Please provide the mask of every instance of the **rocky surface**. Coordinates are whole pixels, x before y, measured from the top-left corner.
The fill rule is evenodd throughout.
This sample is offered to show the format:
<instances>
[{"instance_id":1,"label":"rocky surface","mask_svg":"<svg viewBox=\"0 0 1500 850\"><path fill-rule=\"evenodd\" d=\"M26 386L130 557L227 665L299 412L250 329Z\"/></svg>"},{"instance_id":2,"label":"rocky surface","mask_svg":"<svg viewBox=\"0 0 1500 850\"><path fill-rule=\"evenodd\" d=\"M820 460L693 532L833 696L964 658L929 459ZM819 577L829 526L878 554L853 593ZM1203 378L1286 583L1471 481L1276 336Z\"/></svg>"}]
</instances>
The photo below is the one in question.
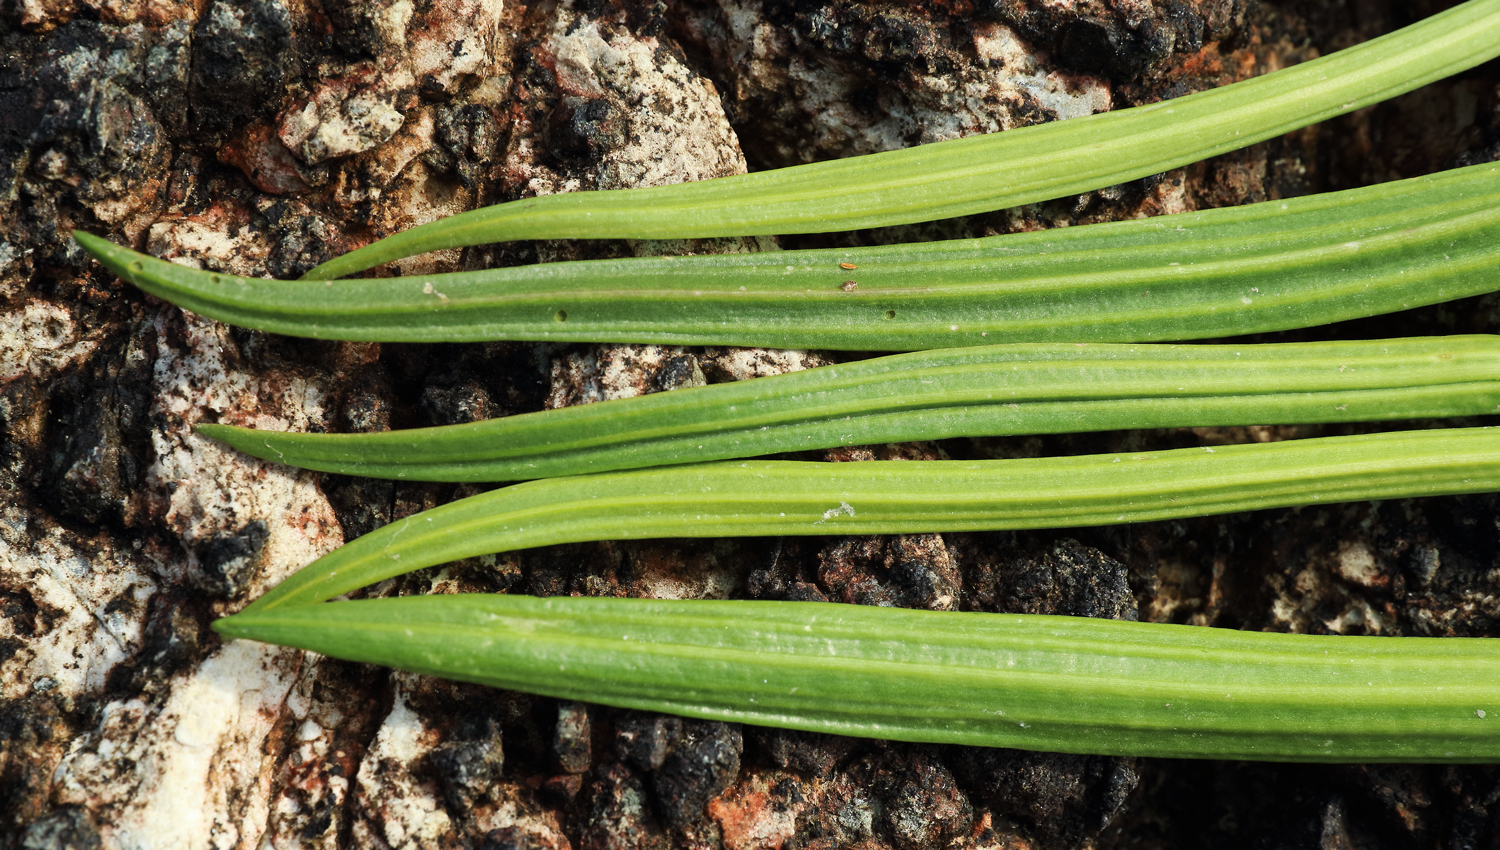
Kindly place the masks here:
<instances>
[{"instance_id":1,"label":"rocky surface","mask_svg":"<svg viewBox=\"0 0 1500 850\"><path fill-rule=\"evenodd\" d=\"M514 2L495 0L13 0L0 6L0 843L20 848L771 848L1463 847L1500 846L1500 777L1492 767L1314 767L1082 757L869 741L687 720L500 692L217 638L207 625L341 541L476 489L307 474L231 453L192 432L199 421L285 429L361 431L459 422L815 367L850 354L622 345L393 345L310 342L220 326L140 294L95 267L66 236L81 227L199 268L285 277L383 234L483 204L543 193L664 184L907 146L1152 102L1283 67L1376 35L1438 10L1434 4L1180 0L921 0L917 2L738 0ZM819 600L949 610L1044 612L1301 632L1494 636L1500 632L1500 505L1495 495L1331 506L1111 528L1049 532L577 544L467 561L381 585L379 594L470 591ZM518 243L415 257L388 271L445 270L574 258L852 244L1037 229L1274 199L1410 176L1500 156L1496 67L1491 65L1373 108L1194 166L1076 197L963 219L851 234L663 243ZM1364 426L1291 426L970 440L829 450L823 460L1030 456L1258 441L1367 430ZM1489 297L1274 339L1496 331L1498 300Z\"/></svg>"}]
</instances>

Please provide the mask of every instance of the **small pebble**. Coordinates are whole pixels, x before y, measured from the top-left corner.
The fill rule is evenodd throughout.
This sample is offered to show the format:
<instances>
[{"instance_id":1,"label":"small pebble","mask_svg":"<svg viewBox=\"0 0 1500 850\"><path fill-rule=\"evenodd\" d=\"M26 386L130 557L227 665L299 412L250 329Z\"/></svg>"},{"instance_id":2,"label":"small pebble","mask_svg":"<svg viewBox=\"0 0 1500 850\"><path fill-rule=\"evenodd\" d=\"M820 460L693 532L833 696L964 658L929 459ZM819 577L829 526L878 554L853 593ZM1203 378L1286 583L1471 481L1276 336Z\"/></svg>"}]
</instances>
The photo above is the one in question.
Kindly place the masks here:
<instances>
[{"instance_id":1,"label":"small pebble","mask_svg":"<svg viewBox=\"0 0 1500 850\"><path fill-rule=\"evenodd\" d=\"M558 763L564 773L580 774L589 770L592 761L591 748L591 726L586 706L580 703L563 703L558 706L558 719L553 744Z\"/></svg>"}]
</instances>

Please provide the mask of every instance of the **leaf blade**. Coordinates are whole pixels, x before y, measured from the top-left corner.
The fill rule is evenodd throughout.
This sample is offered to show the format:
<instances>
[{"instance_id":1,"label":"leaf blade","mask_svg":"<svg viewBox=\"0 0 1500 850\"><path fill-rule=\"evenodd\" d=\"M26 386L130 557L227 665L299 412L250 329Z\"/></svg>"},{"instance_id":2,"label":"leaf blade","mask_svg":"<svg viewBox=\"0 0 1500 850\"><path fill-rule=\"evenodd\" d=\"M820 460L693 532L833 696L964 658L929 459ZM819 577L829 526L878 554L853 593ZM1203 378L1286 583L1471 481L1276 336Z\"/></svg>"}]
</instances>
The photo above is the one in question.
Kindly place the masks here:
<instances>
[{"instance_id":1,"label":"leaf blade","mask_svg":"<svg viewBox=\"0 0 1500 850\"><path fill-rule=\"evenodd\" d=\"M419 481L509 481L708 461L830 447L978 436L1097 431L1133 428L1262 425L1480 415L1500 411L1500 337L1467 337L1239 346L1016 345L943 350L886 357L761 379L695 388L451 426L362 434L319 434L266 431L222 425L199 425L199 431L261 459L328 472Z\"/></svg>"},{"instance_id":2,"label":"leaf blade","mask_svg":"<svg viewBox=\"0 0 1500 850\"><path fill-rule=\"evenodd\" d=\"M541 196L466 213L400 233L320 265L306 277L331 280L398 258L440 249L519 239L552 238L628 238L657 239L836 231L940 219L1055 198L1125 182L1252 144L1414 89L1500 55L1500 0L1473 0L1380 38L1271 74L1157 104L884 153L675 186Z\"/></svg>"},{"instance_id":3,"label":"leaf blade","mask_svg":"<svg viewBox=\"0 0 1500 850\"><path fill-rule=\"evenodd\" d=\"M1500 654L1483 639L1368 638L1277 634L1069 617L933 612L815 603L650 600L459 595L342 602L236 615L214 624L220 633L292 645L344 658L551 696L714 719L891 739L1119 755L1309 761L1485 761L1500 757Z\"/></svg>"},{"instance_id":4,"label":"leaf blade","mask_svg":"<svg viewBox=\"0 0 1500 850\"><path fill-rule=\"evenodd\" d=\"M75 234L80 243L120 277L186 309L230 323L273 332L327 339L424 342L498 339L736 345L899 351L1018 342L1136 342L1228 336L1308 326L1404 309L1494 290L1500 255L1500 166L1485 164L1422 178L1326 195L1195 213L974 240L854 249L560 263L434 276L323 282L261 280L200 271L153 259L88 234ZM846 292L841 284L853 276L858 288Z\"/></svg>"},{"instance_id":5,"label":"leaf blade","mask_svg":"<svg viewBox=\"0 0 1500 850\"><path fill-rule=\"evenodd\" d=\"M347 544L297 572L245 609L252 611L319 602L396 575L466 557L560 543L608 539L790 535L808 536L1067 527L1112 524L1341 501L1500 491L1500 429L1468 428L1417 431L1131 454L986 461L924 461L833 464L768 461L727 462L538 480L484 493L399 520Z\"/></svg>"}]
</instances>

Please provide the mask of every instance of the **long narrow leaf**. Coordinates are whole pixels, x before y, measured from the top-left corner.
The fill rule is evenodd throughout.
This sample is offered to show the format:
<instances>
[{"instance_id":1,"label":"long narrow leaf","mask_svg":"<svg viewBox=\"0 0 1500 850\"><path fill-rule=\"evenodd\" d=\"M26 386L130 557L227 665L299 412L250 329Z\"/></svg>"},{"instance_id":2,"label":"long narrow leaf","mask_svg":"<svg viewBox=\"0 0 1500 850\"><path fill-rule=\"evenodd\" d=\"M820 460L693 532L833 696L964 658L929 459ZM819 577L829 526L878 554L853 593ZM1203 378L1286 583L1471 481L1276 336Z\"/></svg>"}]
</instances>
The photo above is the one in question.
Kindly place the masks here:
<instances>
[{"instance_id":1,"label":"long narrow leaf","mask_svg":"<svg viewBox=\"0 0 1500 850\"><path fill-rule=\"evenodd\" d=\"M633 190L547 195L474 211L400 233L320 265L306 276L312 279L337 278L391 260L438 249L520 239L551 238L670 238L835 231L930 220L998 209L1114 185L1233 150L1407 92L1500 55L1500 0L1471 1L1388 35L1300 65L1229 86L1146 106L891 152L688 184Z\"/></svg>"},{"instance_id":2,"label":"long narrow leaf","mask_svg":"<svg viewBox=\"0 0 1500 850\"><path fill-rule=\"evenodd\" d=\"M752 456L833 446L973 436L1071 432L1135 428L1328 422L1488 414L1500 411L1500 336L1469 336L1354 342L1234 346L1092 345L1007 345L910 353L751 381L703 387L453 426L367 434L284 433L220 425L201 425L199 431L260 458L323 471L409 480L508 481Z\"/></svg>"},{"instance_id":3,"label":"long narrow leaf","mask_svg":"<svg viewBox=\"0 0 1500 850\"><path fill-rule=\"evenodd\" d=\"M1327 502L1500 490L1500 429L1475 428L1408 432L1132 454L988 461L877 462L836 464L763 461L729 462L537 480L477 495L396 521L315 561L254 602L247 611L324 601L395 575L465 557L566 542L667 537L876 534L1103 525Z\"/></svg>"},{"instance_id":4,"label":"long narrow leaf","mask_svg":"<svg viewBox=\"0 0 1500 850\"><path fill-rule=\"evenodd\" d=\"M326 339L433 342L507 339L721 344L897 351L1017 342L1134 342L1203 338L1303 327L1404 309L1495 290L1500 281L1500 168L1486 164L1427 177L1344 192L1235 208L973 240L872 248L562 263L444 275L317 283L244 278L196 270L150 258L88 234L75 234L82 245L112 271L149 292L202 315L266 331Z\"/></svg>"},{"instance_id":5,"label":"long narrow leaf","mask_svg":"<svg viewBox=\"0 0 1500 850\"><path fill-rule=\"evenodd\" d=\"M240 614L214 623L220 633L305 648L340 658L556 697L752 724L889 739L1116 755L1303 761L1395 761L1480 762L1500 760L1500 650L1484 639L1378 638L1290 635L1068 617L928 612L823 603L699 602L461 595L342 602Z\"/></svg>"}]
</instances>

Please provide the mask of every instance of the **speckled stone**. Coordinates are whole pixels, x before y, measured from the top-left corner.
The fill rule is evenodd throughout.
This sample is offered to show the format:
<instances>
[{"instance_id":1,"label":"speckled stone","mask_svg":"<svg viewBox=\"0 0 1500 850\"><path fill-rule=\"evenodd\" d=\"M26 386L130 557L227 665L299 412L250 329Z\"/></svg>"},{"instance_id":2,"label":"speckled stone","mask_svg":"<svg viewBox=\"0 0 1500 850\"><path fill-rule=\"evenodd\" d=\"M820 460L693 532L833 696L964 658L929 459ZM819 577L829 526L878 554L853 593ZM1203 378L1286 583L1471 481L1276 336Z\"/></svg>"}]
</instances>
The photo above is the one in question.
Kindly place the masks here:
<instances>
[{"instance_id":1,"label":"speckled stone","mask_svg":"<svg viewBox=\"0 0 1500 850\"><path fill-rule=\"evenodd\" d=\"M1500 776L1492 766L1290 766L1091 757L903 744L690 720L486 689L218 638L208 625L340 542L480 488L320 476L253 460L196 435L194 425L215 421L282 430L374 431L462 422L814 368L862 354L638 345L324 343L235 329L172 308L105 275L66 235L81 227L182 264L236 274L294 277L327 258L407 227L485 204L548 193L659 185L886 150L1155 102L1275 70L1386 32L1437 6L1222 0L923 0L912 2L739 0L510 2L495 0L22 0L0 5L0 847L152 850L156 848L722 848L729 850L1362 847L1480 847L1500 842ZM1299 633L1500 635L1500 501L1482 495L1341 505L1058 532L588 543L476 558L380 584L367 594L486 592L808 600L966 611L1054 613ZM1489 65L1399 99L1198 164L1077 196L953 220L856 233L668 241L540 241L441 251L391 264L374 274L434 272L575 259L856 245L1019 232L1228 206L1364 185L1500 158L1500 75ZM837 461L998 458L1205 446L1368 431L1370 427L1280 425L1042 436L832 449L803 459ZM1250 342L1497 331L1500 299L1490 296L1334 327L1258 337Z\"/></svg>"}]
</instances>

